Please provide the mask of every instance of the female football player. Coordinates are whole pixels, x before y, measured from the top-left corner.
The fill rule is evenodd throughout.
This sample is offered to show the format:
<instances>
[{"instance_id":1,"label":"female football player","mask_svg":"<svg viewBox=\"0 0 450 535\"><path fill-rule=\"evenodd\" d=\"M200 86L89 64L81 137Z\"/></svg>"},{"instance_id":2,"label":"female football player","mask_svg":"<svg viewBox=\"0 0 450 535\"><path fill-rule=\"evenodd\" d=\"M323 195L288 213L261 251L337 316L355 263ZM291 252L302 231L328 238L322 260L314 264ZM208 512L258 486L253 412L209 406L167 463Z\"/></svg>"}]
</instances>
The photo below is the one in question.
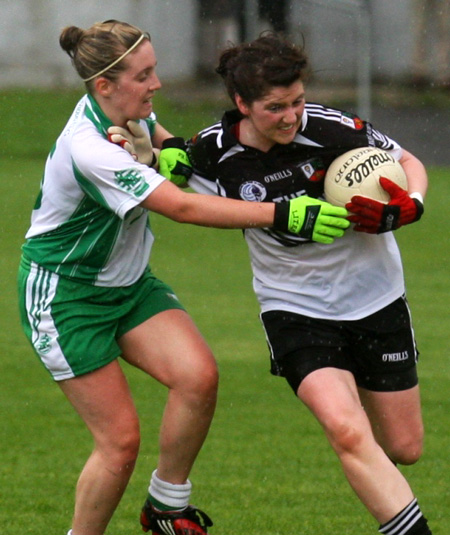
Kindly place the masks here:
<instances>
[{"instance_id":1,"label":"female football player","mask_svg":"<svg viewBox=\"0 0 450 535\"><path fill-rule=\"evenodd\" d=\"M308 64L303 49L274 35L264 35L250 43L229 48L222 53L217 71L222 77L235 109L225 113L221 121L203 130L188 143L188 154L194 170L188 184L199 192L252 201L275 202L295 198L323 198L325 171L337 156L356 147L373 146L386 150L400 162L407 174L408 192L385 178L380 181L392 200L386 205L356 195L347 207L352 213L353 230L331 244L319 243L315 239L267 228L245 229L253 272L253 285L261 307L261 317L270 350L272 373L286 378L296 395L319 421L340 462L347 480L361 501L380 525L380 532L386 535L430 535L430 530L409 485L395 464L411 464L417 461L422 451L423 429L416 365L418 356L405 291L401 259L393 231L420 218L427 186L426 170L419 160L369 123L350 113L304 101ZM172 170L177 157L176 148L163 150L161 166ZM179 182L182 177L174 173L173 180Z\"/></svg>"},{"instance_id":2,"label":"female football player","mask_svg":"<svg viewBox=\"0 0 450 535\"><path fill-rule=\"evenodd\" d=\"M188 476L210 426L216 402L217 372L214 357L172 290L149 271L148 262L153 239L148 222L148 212L157 212L179 222L230 228L268 227L301 231L291 214L304 207L297 202L287 203L281 208L273 203L259 204L183 192L155 171L153 150L146 164L139 163L124 149L108 140L107 129L113 125L151 135L156 147L170 135L152 116L152 98L161 85L155 71L156 57L148 34L131 25L116 21L105 21L85 30L72 26L63 29L59 43L72 60L87 89L49 155L23 250L20 272L20 303L23 327L38 356L86 424L94 440L94 449L79 477L71 535L103 535L132 474L139 448L139 421L127 382L117 359L118 355L169 388L160 434L160 458L150 481L149 494L140 518L145 532L202 535L212 523L206 514L189 504L191 485ZM346 209L337 210L323 203L314 229L329 240L341 236L348 225Z\"/></svg>"}]
</instances>

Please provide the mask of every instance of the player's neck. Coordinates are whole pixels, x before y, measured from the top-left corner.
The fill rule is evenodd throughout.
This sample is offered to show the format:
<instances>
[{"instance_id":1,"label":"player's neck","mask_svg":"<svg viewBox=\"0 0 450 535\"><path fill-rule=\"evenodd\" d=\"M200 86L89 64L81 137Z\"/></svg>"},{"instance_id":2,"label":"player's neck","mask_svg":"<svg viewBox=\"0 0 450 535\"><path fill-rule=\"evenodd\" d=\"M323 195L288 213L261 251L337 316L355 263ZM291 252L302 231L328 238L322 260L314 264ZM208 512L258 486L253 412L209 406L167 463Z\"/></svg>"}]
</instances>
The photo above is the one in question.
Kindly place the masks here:
<instances>
[{"instance_id":1,"label":"player's neck","mask_svg":"<svg viewBox=\"0 0 450 535\"><path fill-rule=\"evenodd\" d=\"M235 132L237 138L241 144L257 149L263 152L268 152L272 147L275 143L271 140L267 138L260 134L248 118L244 118L237 124Z\"/></svg>"}]
</instances>

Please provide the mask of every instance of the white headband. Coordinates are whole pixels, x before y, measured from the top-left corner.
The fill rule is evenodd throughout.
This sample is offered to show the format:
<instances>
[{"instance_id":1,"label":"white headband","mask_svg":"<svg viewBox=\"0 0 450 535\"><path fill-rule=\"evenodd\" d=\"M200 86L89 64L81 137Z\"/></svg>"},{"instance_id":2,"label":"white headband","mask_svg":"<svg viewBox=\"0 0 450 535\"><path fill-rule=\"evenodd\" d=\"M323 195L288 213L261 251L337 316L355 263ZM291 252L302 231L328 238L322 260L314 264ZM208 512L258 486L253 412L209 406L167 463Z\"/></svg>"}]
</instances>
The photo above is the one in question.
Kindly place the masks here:
<instances>
[{"instance_id":1,"label":"white headband","mask_svg":"<svg viewBox=\"0 0 450 535\"><path fill-rule=\"evenodd\" d=\"M132 51L137 47L146 36L145 34L141 34L141 35L133 45L128 49L118 58L105 68L93 75L85 79L83 79L83 82L87 82L104 73L110 69L117 64Z\"/></svg>"}]
</instances>

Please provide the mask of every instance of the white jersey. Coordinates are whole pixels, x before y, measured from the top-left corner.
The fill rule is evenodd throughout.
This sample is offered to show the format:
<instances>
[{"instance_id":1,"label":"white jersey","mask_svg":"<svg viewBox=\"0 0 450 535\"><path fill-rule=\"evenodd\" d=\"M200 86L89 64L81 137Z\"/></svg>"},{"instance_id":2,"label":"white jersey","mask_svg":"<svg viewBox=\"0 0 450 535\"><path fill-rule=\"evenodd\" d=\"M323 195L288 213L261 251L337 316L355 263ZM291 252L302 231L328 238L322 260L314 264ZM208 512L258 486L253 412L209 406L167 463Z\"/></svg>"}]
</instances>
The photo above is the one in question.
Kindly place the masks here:
<instances>
[{"instance_id":1,"label":"white jersey","mask_svg":"<svg viewBox=\"0 0 450 535\"><path fill-rule=\"evenodd\" d=\"M107 140L107 128L112 124L91 96L85 95L79 102L47 159L40 192L33 212L23 251L28 258L59 275L89 284L114 287L129 286L140 278L148 264L153 238L149 225L148 212L138 205L165 179L153 169L135 162L129 153ZM153 116L149 121L141 121L141 126L150 132L156 120Z\"/></svg>"},{"instance_id":2,"label":"white jersey","mask_svg":"<svg viewBox=\"0 0 450 535\"><path fill-rule=\"evenodd\" d=\"M321 244L306 240L292 234L278 232L271 229L245 229L245 236L249 249L253 274L253 286L263 312L274 310L284 310L317 318L340 320L356 320L374 313L392 302L405 292L401 257L392 232L376 235L355 232L350 228L332 244ZM195 170L188 184L199 192L219 195L251 201L278 202L303 195L323 199L323 182L327 167L338 155L358 146L376 146L389 151L398 159L403 151L398 144L355 116L342 111L307 103L301 128L293 142L288 145L276 145L266 153L241 145L235 135L235 126L241 117L236 111L226 113L222 121L204 130L190 141L188 151Z\"/></svg>"}]
</instances>

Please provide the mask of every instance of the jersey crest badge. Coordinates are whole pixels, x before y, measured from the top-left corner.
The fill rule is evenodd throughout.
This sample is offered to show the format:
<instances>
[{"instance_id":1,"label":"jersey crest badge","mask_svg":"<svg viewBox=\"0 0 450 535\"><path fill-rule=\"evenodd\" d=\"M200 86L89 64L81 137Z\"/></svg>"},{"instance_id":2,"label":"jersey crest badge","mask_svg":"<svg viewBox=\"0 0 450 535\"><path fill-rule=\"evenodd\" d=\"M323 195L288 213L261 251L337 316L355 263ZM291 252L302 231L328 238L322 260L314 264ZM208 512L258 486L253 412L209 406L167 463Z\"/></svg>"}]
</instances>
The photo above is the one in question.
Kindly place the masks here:
<instances>
[{"instance_id":1,"label":"jersey crest badge","mask_svg":"<svg viewBox=\"0 0 450 535\"><path fill-rule=\"evenodd\" d=\"M362 129L364 125L362 120L357 117L353 116L350 116L346 114L342 114L340 122L344 125L356 130L360 130Z\"/></svg>"},{"instance_id":2,"label":"jersey crest badge","mask_svg":"<svg viewBox=\"0 0 450 535\"><path fill-rule=\"evenodd\" d=\"M265 187L261 183L254 181L249 181L242 184L239 189L239 194L242 199L248 201L260 202L264 200L267 195L267 191Z\"/></svg>"},{"instance_id":3,"label":"jersey crest badge","mask_svg":"<svg viewBox=\"0 0 450 535\"><path fill-rule=\"evenodd\" d=\"M50 352L52 348L52 341L51 337L47 334L44 334L36 341L34 345L36 350L39 354L44 355Z\"/></svg>"},{"instance_id":4,"label":"jersey crest badge","mask_svg":"<svg viewBox=\"0 0 450 535\"><path fill-rule=\"evenodd\" d=\"M145 182L144 176L137 170L132 168L115 172L115 178L116 182L120 188L126 191L131 193L139 198L150 186Z\"/></svg>"},{"instance_id":5,"label":"jersey crest badge","mask_svg":"<svg viewBox=\"0 0 450 535\"><path fill-rule=\"evenodd\" d=\"M323 163L319 160L312 160L314 161L309 161L301 165L300 168L307 179L312 182L319 182L323 180L325 176L325 171Z\"/></svg>"}]
</instances>

